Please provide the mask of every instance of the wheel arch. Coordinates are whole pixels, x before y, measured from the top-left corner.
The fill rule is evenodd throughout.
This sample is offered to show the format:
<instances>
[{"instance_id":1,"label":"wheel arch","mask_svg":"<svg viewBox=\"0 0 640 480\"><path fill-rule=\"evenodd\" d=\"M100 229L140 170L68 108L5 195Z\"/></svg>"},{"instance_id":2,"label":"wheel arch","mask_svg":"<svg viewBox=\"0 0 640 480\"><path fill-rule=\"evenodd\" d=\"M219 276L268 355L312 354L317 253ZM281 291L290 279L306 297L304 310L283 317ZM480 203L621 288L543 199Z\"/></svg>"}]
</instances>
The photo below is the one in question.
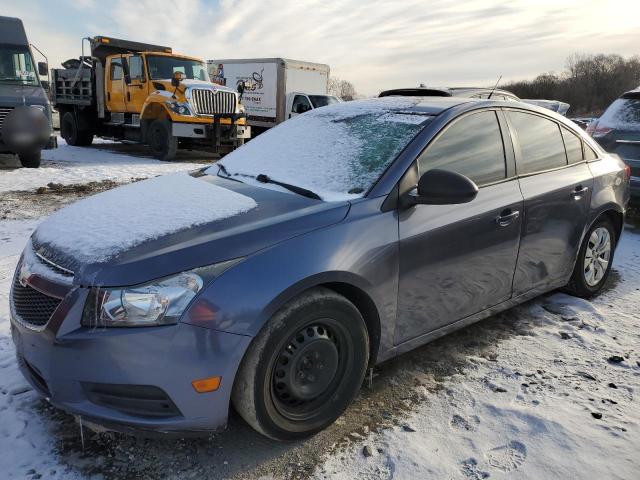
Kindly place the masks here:
<instances>
[{"instance_id":1,"label":"wheel arch","mask_svg":"<svg viewBox=\"0 0 640 480\"><path fill-rule=\"evenodd\" d=\"M345 272L325 272L325 273L306 278L289 287L274 299L264 310L263 321L255 332L254 337L267 325L274 314L288 303L316 288L326 288L342 296L353 303L362 316L369 336L369 366L375 365L381 344L381 322L379 309L371 295L366 290L366 281L356 275Z\"/></svg>"}]
</instances>

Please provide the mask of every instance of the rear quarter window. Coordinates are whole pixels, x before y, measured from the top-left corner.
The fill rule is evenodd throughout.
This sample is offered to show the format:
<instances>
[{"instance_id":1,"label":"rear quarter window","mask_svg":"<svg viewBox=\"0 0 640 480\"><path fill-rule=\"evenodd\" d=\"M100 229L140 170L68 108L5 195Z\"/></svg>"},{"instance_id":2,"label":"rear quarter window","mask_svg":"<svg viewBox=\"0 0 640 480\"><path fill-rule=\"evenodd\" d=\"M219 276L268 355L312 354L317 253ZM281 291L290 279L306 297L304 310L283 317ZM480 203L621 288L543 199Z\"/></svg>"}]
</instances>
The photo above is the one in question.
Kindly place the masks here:
<instances>
[{"instance_id":1,"label":"rear quarter window","mask_svg":"<svg viewBox=\"0 0 640 480\"><path fill-rule=\"evenodd\" d=\"M568 162L570 164L578 163L583 161L582 140L576 135L567 129L563 127L561 127L562 134L565 146Z\"/></svg>"},{"instance_id":2,"label":"rear quarter window","mask_svg":"<svg viewBox=\"0 0 640 480\"><path fill-rule=\"evenodd\" d=\"M567 157L559 125L552 121L541 116L527 113L511 111L508 114L511 124L514 129L520 148L521 154L517 164L518 174L527 174L539 172L567 165Z\"/></svg>"}]
</instances>

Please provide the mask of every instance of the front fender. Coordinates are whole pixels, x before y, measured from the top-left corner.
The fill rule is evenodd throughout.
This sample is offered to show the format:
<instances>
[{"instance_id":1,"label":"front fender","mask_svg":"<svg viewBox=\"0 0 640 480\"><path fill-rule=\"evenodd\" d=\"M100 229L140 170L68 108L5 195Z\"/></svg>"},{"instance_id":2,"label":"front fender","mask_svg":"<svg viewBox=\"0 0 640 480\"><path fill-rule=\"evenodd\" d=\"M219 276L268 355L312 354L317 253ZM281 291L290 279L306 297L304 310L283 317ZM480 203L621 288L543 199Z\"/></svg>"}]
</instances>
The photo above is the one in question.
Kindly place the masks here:
<instances>
[{"instance_id":1,"label":"front fender","mask_svg":"<svg viewBox=\"0 0 640 480\"><path fill-rule=\"evenodd\" d=\"M316 286L334 283L350 285L364 292L375 305L381 325L381 350L392 342L395 325L398 269L397 218L394 212L381 213L379 209L381 202L374 199L353 206L343 222L290 239L249 257L223 274L208 286L184 315L183 322L236 334L255 336L276 311L291 299Z\"/></svg>"}]
</instances>

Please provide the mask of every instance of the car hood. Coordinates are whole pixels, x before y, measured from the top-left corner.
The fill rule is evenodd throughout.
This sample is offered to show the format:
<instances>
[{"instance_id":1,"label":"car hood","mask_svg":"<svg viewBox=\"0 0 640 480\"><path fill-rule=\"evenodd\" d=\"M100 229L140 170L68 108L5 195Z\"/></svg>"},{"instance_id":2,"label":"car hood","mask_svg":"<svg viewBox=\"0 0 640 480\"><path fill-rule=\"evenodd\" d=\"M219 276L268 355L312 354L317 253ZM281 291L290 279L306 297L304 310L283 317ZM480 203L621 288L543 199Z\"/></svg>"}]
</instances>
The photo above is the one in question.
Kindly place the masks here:
<instances>
[{"instance_id":1,"label":"car hood","mask_svg":"<svg viewBox=\"0 0 640 480\"><path fill-rule=\"evenodd\" d=\"M196 174L198 180L236 193L256 203L250 208L244 208L232 215L154 237L120 251L106 259L98 257L94 259L84 256L78 252L87 251L85 242L91 242L92 224L99 221L94 212L88 210L84 219L75 214L66 224L80 232L78 224L84 229L76 244L63 247L47 241L47 219L32 235L33 248L41 258L74 274L73 284L85 286L127 286L137 284L183 271L235 258L247 256L298 235L339 222L346 217L350 202L324 202L297 195L249 185L209 175ZM131 196L122 195L121 206L111 204L111 208L119 208L133 226L137 221L136 202L132 202ZM179 195L190 195L190 191L173 193L173 198L177 203ZM199 209L214 208L205 204L195 204L190 208ZM60 229L66 228L63 221L54 227ZM172 195L165 187L162 193ZM164 212L158 212L160 222ZM140 197L139 202L143 203L145 199Z\"/></svg>"}]
</instances>

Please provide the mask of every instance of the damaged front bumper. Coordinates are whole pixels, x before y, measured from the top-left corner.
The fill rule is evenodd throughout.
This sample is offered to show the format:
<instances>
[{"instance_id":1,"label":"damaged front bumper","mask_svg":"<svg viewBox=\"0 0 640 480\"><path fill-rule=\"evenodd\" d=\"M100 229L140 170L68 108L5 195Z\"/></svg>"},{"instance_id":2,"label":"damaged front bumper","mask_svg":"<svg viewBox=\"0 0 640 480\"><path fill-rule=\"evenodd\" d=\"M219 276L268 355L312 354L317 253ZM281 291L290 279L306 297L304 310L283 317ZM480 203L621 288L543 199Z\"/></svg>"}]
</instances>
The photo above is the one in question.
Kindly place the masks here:
<instances>
[{"instance_id":1,"label":"damaged front bumper","mask_svg":"<svg viewBox=\"0 0 640 480\"><path fill-rule=\"evenodd\" d=\"M11 292L11 330L20 370L31 385L53 405L108 429L128 432L145 431L165 433L216 431L226 426L232 386L236 371L251 338L182 323L158 327L90 329L81 325L81 319L89 289L77 286L63 285L32 274L26 281L15 276ZM48 299L54 302L52 315L41 325L34 325L34 317L19 314L28 296L34 307L45 305ZM220 386L215 392L197 393L190 382L212 376L221 376Z\"/></svg>"}]
</instances>

